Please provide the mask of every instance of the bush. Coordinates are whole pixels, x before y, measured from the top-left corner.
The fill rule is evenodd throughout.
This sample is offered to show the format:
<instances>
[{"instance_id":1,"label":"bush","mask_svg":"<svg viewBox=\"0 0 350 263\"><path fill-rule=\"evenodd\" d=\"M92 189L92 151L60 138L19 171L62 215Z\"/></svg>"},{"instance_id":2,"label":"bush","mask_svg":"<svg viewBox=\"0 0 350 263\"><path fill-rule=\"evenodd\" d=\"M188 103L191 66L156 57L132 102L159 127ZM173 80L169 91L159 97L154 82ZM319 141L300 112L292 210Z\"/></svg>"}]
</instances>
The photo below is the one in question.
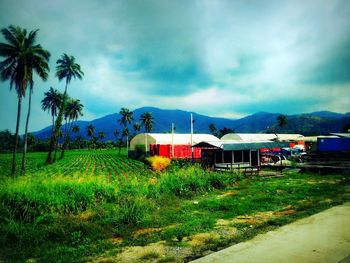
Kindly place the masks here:
<instances>
[{"instance_id":1,"label":"bush","mask_svg":"<svg viewBox=\"0 0 350 263\"><path fill-rule=\"evenodd\" d=\"M171 160L168 158L161 156L153 156L146 158L146 160L150 166L152 170L159 172L160 171L164 171L170 164Z\"/></svg>"},{"instance_id":2,"label":"bush","mask_svg":"<svg viewBox=\"0 0 350 263\"><path fill-rule=\"evenodd\" d=\"M190 196L196 193L210 191L214 189L218 189L223 188L231 183L236 179L229 173L220 173L212 172L208 173L199 167L194 166L183 169L179 169L176 171L172 171L161 175L159 179L158 189L160 193L168 193L173 194L177 196Z\"/></svg>"}]
</instances>

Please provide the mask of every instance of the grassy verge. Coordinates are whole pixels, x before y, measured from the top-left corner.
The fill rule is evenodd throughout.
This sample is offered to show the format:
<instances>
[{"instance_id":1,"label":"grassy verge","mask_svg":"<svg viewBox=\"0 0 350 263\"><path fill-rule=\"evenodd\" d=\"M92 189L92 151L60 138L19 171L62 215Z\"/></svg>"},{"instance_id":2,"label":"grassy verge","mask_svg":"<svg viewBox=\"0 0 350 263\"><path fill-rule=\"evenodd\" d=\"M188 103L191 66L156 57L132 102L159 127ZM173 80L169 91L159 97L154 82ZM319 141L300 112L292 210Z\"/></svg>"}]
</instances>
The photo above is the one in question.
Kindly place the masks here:
<instances>
[{"instance_id":1,"label":"grassy verge","mask_svg":"<svg viewBox=\"0 0 350 263\"><path fill-rule=\"evenodd\" d=\"M278 178L246 178L230 173L207 172L196 166L173 167L166 172L154 173L145 170L142 164L118 157L118 163L109 155L115 153L98 152L93 156L88 152L80 151L71 155L75 158L74 173L69 173L63 164L39 167L33 173L15 178L3 176L0 181L0 253L5 261L70 262L84 262L88 261L101 262L125 261L140 262L184 262L235 243L249 239L255 235L275 228L298 219L350 200L350 182L349 177L342 175L289 174ZM114 172L121 167L123 171L119 173ZM93 165L88 164L93 159Z\"/></svg>"}]
</instances>

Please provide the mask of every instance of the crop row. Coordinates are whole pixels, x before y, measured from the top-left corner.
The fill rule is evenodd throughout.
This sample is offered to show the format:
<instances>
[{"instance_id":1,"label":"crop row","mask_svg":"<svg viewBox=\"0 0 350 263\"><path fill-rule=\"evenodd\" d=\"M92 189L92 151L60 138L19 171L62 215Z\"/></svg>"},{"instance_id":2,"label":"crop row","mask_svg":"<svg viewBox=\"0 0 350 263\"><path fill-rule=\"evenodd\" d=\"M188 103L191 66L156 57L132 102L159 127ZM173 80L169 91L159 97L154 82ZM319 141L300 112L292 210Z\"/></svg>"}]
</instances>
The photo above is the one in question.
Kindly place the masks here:
<instances>
[{"instance_id":1,"label":"crop row","mask_svg":"<svg viewBox=\"0 0 350 263\"><path fill-rule=\"evenodd\" d=\"M93 151L82 150L78 151L67 151L64 159L58 161L52 165L44 165L45 157L45 153L29 153L27 163L27 173L30 174L44 173L47 175L54 176L58 174L68 176L76 175L83 176L105 176L109 180L115 180L119 181L123 180L127 180L131 177L137 177L146 175L150 172L142 162L128 158L124 154L119 155L117 150L97 150ZM0 171L2 175L8 175L10 166L11 156L8 154L0 154Z\"/></svg>"}]
</instances>

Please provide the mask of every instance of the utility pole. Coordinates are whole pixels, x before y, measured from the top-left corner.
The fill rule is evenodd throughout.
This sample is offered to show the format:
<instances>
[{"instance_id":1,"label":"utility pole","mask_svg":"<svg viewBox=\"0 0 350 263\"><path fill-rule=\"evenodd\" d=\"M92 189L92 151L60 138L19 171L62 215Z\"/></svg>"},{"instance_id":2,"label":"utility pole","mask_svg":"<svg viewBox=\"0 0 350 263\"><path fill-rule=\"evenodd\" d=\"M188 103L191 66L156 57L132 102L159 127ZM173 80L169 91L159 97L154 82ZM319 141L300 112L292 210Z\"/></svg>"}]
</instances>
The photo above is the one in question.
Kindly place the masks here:
<instances>
[{"instance_id":1,"label":"utility pole","mask_svg":"<svg viewBox=\"0 0 350 263\"><path fill-rule=\"evenodd\" d=\"M194 156L193 141L193 121L194 123L193 119L193 115L191 112L190 117L190 122L191 122L190 124L191 132L190 136L191 150L192 161L194 161Z\"/></svg>"},{"instance_id":2,"label":"utility pole","mask_svg":"<svg viewBox=\"0 0 350 263\"><path fill-rule=\"evenodd\" d=\"M175 128L174 123L172 123L172 158L174 158L174 134Z\"/></svg>"}]
</instances>

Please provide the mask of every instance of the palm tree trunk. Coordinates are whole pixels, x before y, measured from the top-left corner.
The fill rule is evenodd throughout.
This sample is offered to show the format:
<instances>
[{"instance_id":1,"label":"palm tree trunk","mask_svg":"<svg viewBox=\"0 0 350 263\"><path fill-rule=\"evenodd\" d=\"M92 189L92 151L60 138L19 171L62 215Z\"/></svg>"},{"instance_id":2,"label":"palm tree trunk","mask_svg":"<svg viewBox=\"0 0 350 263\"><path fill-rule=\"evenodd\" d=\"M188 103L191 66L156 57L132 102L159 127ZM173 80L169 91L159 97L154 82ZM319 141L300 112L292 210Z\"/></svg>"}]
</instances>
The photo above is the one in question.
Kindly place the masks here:
<instances>
[{"instance_id":1,"label":"palm tree trunk","mask_svg":"<svg viewBox=\"0 0 350 263\"><path fill-rule=\"evenodd\" d=\"M25 173L26 159L27 148L28 130L29 121L31 109L31 101L33 90L33 81L31 81L29 93L29 99L28 110L27 114L25 130L24 143L24 147L22 159L22 162L21 171L23 175Z\"/></svg>"},{"instance_id":2,"label":"palm tree trunk","mask_svg":"<svg viewBox=\"0 0 350 263\"><path fill-rule=\"evenodd\" d=\"M20 120L21 108L22 97L19 94L18 101L17 118L16 124L15 141L13 153L12 166L12 172L11 170L12 175L15 175L16 169L16 157L18 141L19 127Z\"/></svg>"},{"instance_id":3,"label":"palm tree trunk","mask_svg":"<svg viewBox=\"0 0 350 263\"><path fill-rule=\"evenodd\" d=\"M59 108L59 113L56 119L55 128L54 126L54 131L51 137L50 142L48 154L46 161L47 164L51 164L56 160L57 146L59 134L61 128L63 117L64 112L67 89L67 86L68 84L66 80L66 85L64 94L60 109ZM55 151L54 158L53 157L53 151Z\"/></svg>"},{"instance_id":4,"label":"palm tree trunk","mask_svg":"<svg viewBox=\"0 0 350 263\"><path fill-rule=\"evenodd\" d=\"M70 134L72 126L73 121L68 121L68 124L66 120L66 128L64 140L61 153L59 159L63 159L64 158L64 154L65 150L66 149L69 142L70 136Z\"/></svg>"}]
</instances>

